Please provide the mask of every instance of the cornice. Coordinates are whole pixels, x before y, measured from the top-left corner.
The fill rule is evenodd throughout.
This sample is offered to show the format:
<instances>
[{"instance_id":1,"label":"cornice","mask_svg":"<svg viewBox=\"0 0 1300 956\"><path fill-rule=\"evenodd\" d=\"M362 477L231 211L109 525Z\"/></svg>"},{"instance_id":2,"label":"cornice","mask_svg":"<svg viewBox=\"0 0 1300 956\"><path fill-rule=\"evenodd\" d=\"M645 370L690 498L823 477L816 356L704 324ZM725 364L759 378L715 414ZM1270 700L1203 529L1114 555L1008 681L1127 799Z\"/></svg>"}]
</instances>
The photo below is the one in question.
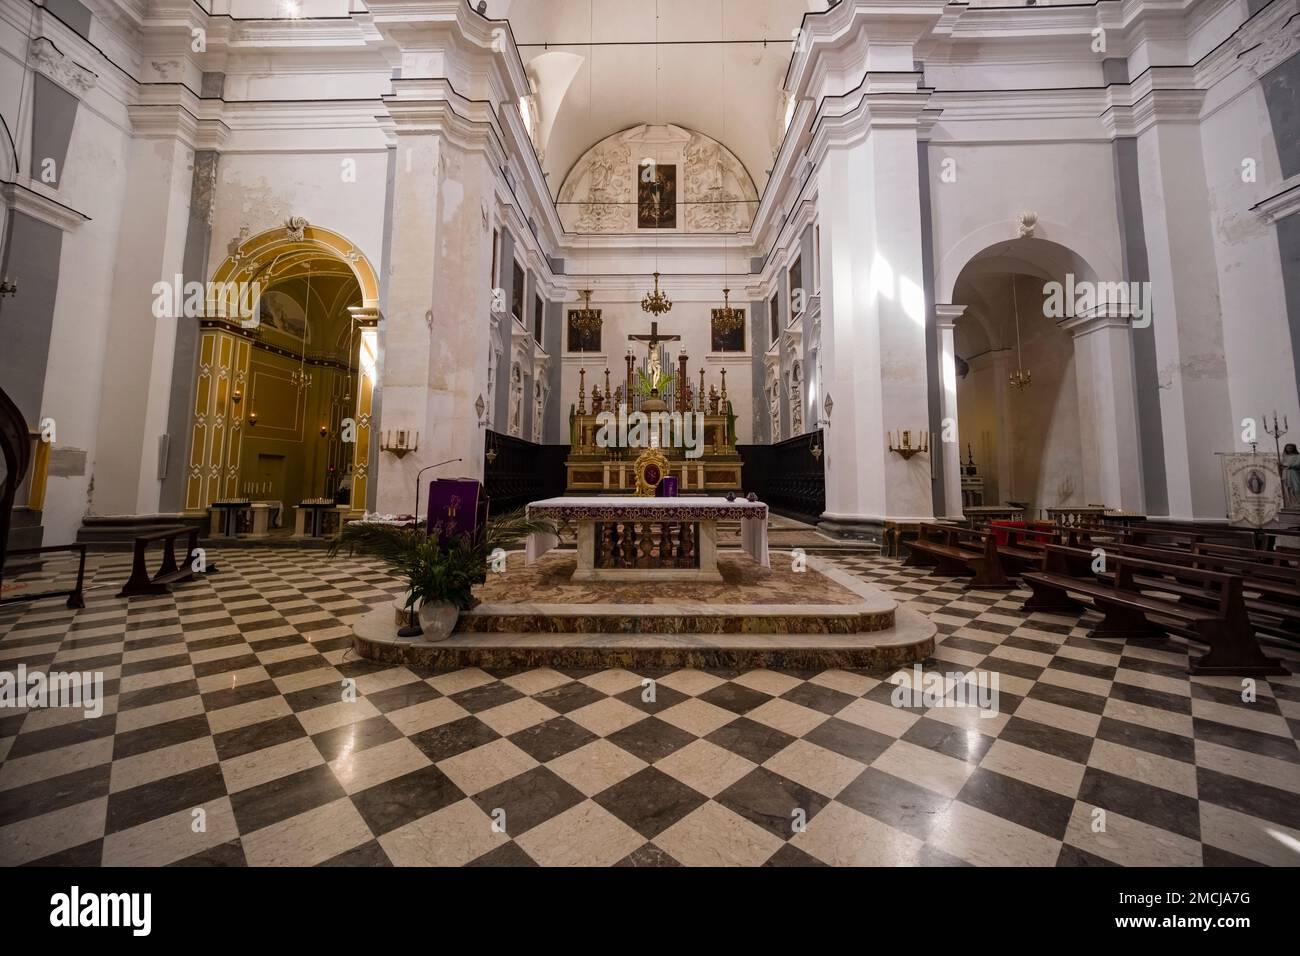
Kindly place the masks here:
<instances>
[{"instance_id":1,"label":"cornice","mask_svg":"<svg viewBox=\"0 0 1300 956\"><path fill-rule=\"evenodd\" d=\"M1106 89L1106 106L1101 115L1102 122L1111 136L1132 136L1140 134L1158 123L1199 123L1207 91L1195 87L1195 70L1191 67L1153 67L1132 83L1112 85Z\"/></svg>"},{"instance_id":2,"label":"cornice","mask_svg":"<svg viewBox=\"0 0 1300 956\"><path fill-rule=\"evenodd\" d=\"M180 139L191 148L220 150L230 133L230 128L222 117L223 110L220 101L202 100L186 88L179 85L142 87L138 102L127 107L133 134L141 137L155 139Z\"/></svg>"},{"instance_id":3,"label":"cornice","mask_svg":"<svg viewBox=\"0 0 1300 956\"><path fill-rule=\"evenodd\" d=\"M0 182L0 199L9 210L23 214L66 232L70 231L89 221L90 217L61 202L50 188L26 177L18 176L12 181Z\"/></svg>"},{"instance_id":4,"label":"cornice","mask_svg":"<svg viewBox=\"0 0 1300 956\"><path fill-rule=\"evenodd\" d=\"M1273 224L1300 211L1300 174L1296 174L1283 182L1277 190L1250 208L1266 223Z\"/></svg>"}]
</instances>

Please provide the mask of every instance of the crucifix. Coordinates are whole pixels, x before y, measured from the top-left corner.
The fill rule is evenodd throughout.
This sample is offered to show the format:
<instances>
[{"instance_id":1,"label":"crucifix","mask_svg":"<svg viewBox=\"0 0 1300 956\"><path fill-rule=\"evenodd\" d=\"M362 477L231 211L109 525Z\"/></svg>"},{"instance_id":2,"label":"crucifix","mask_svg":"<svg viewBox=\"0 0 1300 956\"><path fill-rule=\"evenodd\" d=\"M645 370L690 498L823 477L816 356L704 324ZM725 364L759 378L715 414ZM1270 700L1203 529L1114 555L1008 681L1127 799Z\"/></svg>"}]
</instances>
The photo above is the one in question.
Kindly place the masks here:
<instances>
[{"instance_id":1,"label":"crucifix","mask_svg":"<svg viewBox=\"0 0 1300 956\"><path fill-rule=\"evenodd\" d=\"M649 334L629 334L628 341L644 342L647 348L648 362L648 372L652 379L657 379L662 372L662 368L656 346L663 342L680 341L681 336L676 334L659 334L657 321L652 321Z\"/></svg>"}]
</instances>

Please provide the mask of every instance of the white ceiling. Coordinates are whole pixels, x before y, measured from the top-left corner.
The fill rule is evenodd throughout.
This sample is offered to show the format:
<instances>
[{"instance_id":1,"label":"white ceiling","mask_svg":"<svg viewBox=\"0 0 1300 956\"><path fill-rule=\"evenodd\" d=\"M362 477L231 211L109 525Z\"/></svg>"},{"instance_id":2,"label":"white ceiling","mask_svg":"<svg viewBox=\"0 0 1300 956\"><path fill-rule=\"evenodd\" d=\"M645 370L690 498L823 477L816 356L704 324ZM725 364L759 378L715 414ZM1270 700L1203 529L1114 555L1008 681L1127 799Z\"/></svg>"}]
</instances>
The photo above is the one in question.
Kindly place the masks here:
<instances>
[{"instance_id":1,"label":"white ceiling","mask_svg":"<svg viewBox=\"0 0 1300 956\"><path fill-rule=\"evenodd\" d=\"M593 144L611 134L639 124L673 124L702 132L727 145L744 163L761 193L783 130L782 85L792 50L792 36L807 11L827 8L824 0L488 0L488 16L508 18L522 57L538 87L544 166L554 196L573 163ZM557 51L561 56L531 62ZM564 55L581 57L579 64Z\"/></svg>"}]
</instances>

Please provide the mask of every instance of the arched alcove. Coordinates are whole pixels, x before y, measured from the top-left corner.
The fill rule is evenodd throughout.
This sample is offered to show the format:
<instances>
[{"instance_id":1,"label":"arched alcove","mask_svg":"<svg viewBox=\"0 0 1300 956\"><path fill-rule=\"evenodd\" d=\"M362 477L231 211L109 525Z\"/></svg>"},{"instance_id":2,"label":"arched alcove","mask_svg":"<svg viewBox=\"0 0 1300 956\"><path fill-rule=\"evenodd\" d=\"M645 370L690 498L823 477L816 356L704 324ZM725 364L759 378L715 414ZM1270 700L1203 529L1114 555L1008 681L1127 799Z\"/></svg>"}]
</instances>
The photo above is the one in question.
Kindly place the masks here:
<instances>
[{"instance_id":1,"label":"arched alcove","mask_svg":"<svg viewBox=\"0 0 1300 956\"><path fill-rule=\"evenodd\" d=\"M957 395L958 428L963 462L973 459L984 484L983 503L1027 502L1031 509L1085 505L1086 444L1080 412L1080 383L1076 377L1074 338L1044 307L1053 282L1092 281L1097 273L1084 257L1057 242L1035 237L1022 237L994 243L974 253L958 272L952 286L952 303L967 307L954 326L954 351L958 360ZM1018 388L1010 377L1015 373L1030 373L1030 384Z\"/></svg>"},{"instance_id":2,"label":"arched alcove","mask_svg":"<svg viewBox=\"0 0 1300 956\"><path fill-rule=\"evenodd\" d=\"M237 240L213 273L200 336L185 494L186 510L199 512L221 498L240 497L281 503L285 524L292 523L292 506L307 498L329 498L358 510L365 508L369 474L371 412L376 385L378 280L374 268L353 243L337 233L292 219L287 226ZM257 302L257 311L234 312L231 304Z\"/></svg>"}]
</instances>

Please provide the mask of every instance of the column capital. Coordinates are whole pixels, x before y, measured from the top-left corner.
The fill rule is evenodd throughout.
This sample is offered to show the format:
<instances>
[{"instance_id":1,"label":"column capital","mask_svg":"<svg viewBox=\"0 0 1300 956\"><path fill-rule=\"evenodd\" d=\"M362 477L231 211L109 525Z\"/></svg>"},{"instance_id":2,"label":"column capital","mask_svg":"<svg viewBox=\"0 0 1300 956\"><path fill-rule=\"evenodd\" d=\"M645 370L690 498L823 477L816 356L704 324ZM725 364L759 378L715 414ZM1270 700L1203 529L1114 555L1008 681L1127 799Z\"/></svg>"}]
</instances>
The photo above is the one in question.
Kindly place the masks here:
<instances>
[{"instance_id":1,"label":"column capital","mask_svg":"<svg viewBox=\"0 0 1300 956\"><path fill-rule=\"evenodd\" d=\"M941 329L952 329L956 321L962 317L968 309L968 305L958 304L935 304L936 326Z\"/></svg>"},{"instance_id":2,"label":"column capital","mask_svg":"<svg viewBox=\"0 0 1300 956\"><path fill-rule=\"evenodd\" d=\"M1058 327L1068 332L1076 338L1107 328L1130 329L1133 319L1141 320L1143 316L1138 315L1129 303L1105 303L1083 313L1066 317L1058 322Z\"/></svg>"}]
</instances>

